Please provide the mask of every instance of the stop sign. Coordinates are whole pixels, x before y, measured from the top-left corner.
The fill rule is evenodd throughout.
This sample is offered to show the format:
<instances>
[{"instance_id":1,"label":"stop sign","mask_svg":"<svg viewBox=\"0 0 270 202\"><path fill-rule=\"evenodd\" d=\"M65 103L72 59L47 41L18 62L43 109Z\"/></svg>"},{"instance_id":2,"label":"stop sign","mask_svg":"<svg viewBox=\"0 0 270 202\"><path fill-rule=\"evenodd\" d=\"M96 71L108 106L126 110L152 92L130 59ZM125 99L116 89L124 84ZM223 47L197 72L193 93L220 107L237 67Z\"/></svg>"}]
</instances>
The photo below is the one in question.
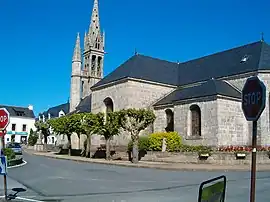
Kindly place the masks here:
<instances>
[{"instance_id":1,"label":"stop sign","mask_svg":"<svg viewBox=\"0 0 270 202\"><path fill-rule=\"evenodd\" d=\"M266 97L266 88L263 82L256 76L250 78L248 78L243 88L242 93L242 109L247 120L248 121L257 121L262 113L265 107Z\"/></svg>"},{"instance_id":2,"label":"stop sign","mask_svg":"<svg viewBox=\"0 0 270 202\"><path fill-rule=\"evenodd\" d=\"M4 108L0 108L0 130L5 130L9 123L9 112Z\"/></svg>"}]
</instances>

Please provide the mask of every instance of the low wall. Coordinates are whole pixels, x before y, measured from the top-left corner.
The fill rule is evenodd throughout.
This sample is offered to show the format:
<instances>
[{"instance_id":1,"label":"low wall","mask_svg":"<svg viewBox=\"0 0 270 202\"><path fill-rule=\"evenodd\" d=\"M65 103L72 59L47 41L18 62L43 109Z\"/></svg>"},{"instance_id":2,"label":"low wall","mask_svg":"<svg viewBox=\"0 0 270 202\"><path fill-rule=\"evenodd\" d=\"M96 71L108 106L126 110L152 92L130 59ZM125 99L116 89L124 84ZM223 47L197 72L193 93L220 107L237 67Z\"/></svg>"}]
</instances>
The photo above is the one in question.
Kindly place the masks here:
<instances>
[{"instance_id":1,"label":"low wall","mask_svg":"<svg viewBox=\"0 0 270 202\"><path fill-rule=\"evenodd\" d=\"M226 152L222 153L223 152L214 153L205 160L200 160L198 154L199 153L184 153L156 152L148 151L146 155L140 159L143 161L165 162L174 163L195 163L216 164L229 165L246 164L250 164L251 162L251 153L247 153L245 159L237 159L235 154L233 153ZM267 152L257 152L257 164L270 164L270 160L268 155ZM117 156L122 158L123 159L127 160L129 155L125 152L117 152Z\"/></svg>"}]
</instances>

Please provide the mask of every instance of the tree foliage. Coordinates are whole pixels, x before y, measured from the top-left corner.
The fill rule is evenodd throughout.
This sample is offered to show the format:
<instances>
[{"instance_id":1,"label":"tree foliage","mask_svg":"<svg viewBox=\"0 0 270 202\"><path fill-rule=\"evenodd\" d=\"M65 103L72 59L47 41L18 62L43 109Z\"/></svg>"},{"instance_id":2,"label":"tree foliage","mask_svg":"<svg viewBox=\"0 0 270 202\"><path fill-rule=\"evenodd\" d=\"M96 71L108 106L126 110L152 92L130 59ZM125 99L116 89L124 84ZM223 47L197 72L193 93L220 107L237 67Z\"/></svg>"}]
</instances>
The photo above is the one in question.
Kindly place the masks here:
<instances>
[{"instance_id":1,"label":"tree foliage","mask_svg":"<svg viewBox=\"0 0 270 202\"><path fill-rule=\"evenodd\" d=\"M96 117L98 117L98 122L100 125L99 130L99 134L103 136L105 138L106 142L106 159L109 159L110 157L110 141L112 138L114 136L119 134L121 128L120 117L120 113L118 112L108 112L106 115L102 114L100 114Z\"/></svg>"},{"instance_id":2,"label":"tree foliage","mask_svg":"<svg viewBox=\"0 0 270 202\"><path fill-rule=\"evenodd\" d=\"M38 134L32 130L32 129L31 127L30 132L28 139L28 145L33 146L37 143L38 138Z\"/></svg>"},{"instance_id":3,"label":"tree foliage","mask_svg":"<svg viewBox=\"0 0 270 202\"><path fill-rule=\"evenodd\" d=\"M82 115L81 113L82 119L82 124L81 128L83 132L84 130L86 137L87 135L86 145L85 156L88 157L90 156L91 142L91 137L93 134L97 134L100 130L102 118L102 114L101 113L97 114L89 113L83 113Z\"/></svg>"},{"instance_id":4,"label":"tree foliage","mask_svg":"<svg viewBox=\"0 0 270 202\"><path fill-rule=\"evenodd\" d=\"M139 133L143 130L145 130L148 126L154 122L155 118L156 118L154 113L152 110L142 109L136 109L132 108L130 109L125 109L120 111L120 118L121 116L120 123L122 128L126 131L130 133L132 141L133 141L133 148L132 152L133 158L133 162L136 163L138 162L138 149Z\"/></svg>"},{"instance_id":5,"label":"tree foliage","mask_svg":"<svg viewBox=\"0 0 270 202\"><path fill-rule=\"evenodd\" d=\"M39 130L42 134L44 139L45 148L47 144L47 138L50 134L50 129L49 131L50 126L47 122L37 121L36 123L35 121L35 126L37 129L38 132Z\"/></svg>"}]
</instances>

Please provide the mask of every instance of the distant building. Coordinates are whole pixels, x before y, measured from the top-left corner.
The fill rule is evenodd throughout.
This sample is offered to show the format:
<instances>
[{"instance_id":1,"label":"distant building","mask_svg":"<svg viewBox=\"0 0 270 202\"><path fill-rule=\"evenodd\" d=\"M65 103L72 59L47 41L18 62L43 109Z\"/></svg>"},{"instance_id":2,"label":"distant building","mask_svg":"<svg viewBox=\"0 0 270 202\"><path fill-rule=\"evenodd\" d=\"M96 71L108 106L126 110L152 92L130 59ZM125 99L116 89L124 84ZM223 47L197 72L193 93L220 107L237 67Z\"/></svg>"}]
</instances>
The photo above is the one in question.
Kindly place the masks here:
<instances>
[{"instance_id":1,"label":"distant building","mask_svg":"<svg viewBox=\"0 0 270 202\"><path fill-rule=\"evenodd\" d=\"M6 108L10 115L10 122L7 128L7 133L5 137L5 141L6 143L11 142L11 139L14 138L15 142L22 143L27 142L29 134L31 129L34 131L36 130L35 125L35 116L33 110L33 106L25 107L12 106L0 105L0 108Z\"/></svg>"}]
</instances>

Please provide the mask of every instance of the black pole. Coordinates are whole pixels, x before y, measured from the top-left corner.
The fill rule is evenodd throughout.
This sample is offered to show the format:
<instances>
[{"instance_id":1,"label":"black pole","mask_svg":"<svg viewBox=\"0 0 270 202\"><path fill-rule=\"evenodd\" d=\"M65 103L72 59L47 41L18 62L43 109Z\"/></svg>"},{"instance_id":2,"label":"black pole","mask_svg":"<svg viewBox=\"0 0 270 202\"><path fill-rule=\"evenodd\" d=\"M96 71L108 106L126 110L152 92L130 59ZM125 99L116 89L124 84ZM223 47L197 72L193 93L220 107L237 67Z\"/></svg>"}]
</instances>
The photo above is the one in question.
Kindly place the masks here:
<instances>
[{"instance_id":1,"label":"black pole","mask_svg":"<svg viewBox=\"0 0 270 202\"><path fill-rule=\"evenodd\" d=\"M7 199L7 179L6 174L2 177L4 177L4 195L6 201ZM3 131L2 142L2 154L4 155L5 141L5 131Z\"/></svg>"},{"instance_id":2,"label":"black pole","mask_svg":"<svg viewBox=\"0 0 270 202\"><path fill-rule=\"evenodd\" d=\"M257 144L257 121L253 121L253 125L252 142L252 155L251 172L251 180L250 197L250 202L255 202L255 191L256 175L256 160Z\"/></svg>"}]
</instances>

